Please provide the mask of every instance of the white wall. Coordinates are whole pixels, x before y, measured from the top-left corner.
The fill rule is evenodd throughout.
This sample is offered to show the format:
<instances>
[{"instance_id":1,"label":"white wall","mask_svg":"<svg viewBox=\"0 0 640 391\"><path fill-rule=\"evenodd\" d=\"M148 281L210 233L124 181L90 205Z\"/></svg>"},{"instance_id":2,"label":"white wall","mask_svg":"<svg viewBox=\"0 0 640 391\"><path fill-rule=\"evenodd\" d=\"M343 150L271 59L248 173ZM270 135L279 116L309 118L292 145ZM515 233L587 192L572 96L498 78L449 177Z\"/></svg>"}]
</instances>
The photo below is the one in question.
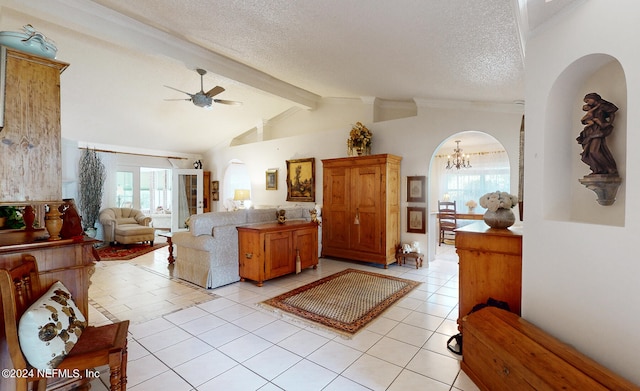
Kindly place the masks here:
<instances>
[{"instance_id":1,"label":"white wall","mask_svg":"<svg viewBox=\"0 0 640 391\"><path fill-rule=\"evenodd\" d=\"M463 102L420 102L417 116L375 123L371 120L375 114L371 104L363 103L355 107L351 123L362 122L373 132L372 154L387 153L402 156L401 171L402 180L401 189L401 233L403 242L419 241L423 252L427 252L427 234L410 234L406 232L406 176L428 175L432 157L442 142L453 134L469 130L483 131L491 135L503 144L508 153L512 168L511 181L512 193L516 194L518 185L518 168L519 134L523 107L515 105L480 105ZM348 156L346 144L351 125L345 124L342 128L312 132L302 135L230 147L221 147L210 151L203 156L204 168L212 171L212 180L221 180L225 169L231 159L239 159L247 165L251 178L252 204L279 205L286 204L286 160L316 157L316 203L322 205L322 159ZM294 128L297 122L300 127L307 128L316 123L326 126L325 116L332 116L327 104L320 112L308 111L303 117L291 118L278 125L288 129ZM278 168L278 191L265 190L265 171L271 168ZM424 206L429 210L437 209L437 198L430 195ZM222 201L212 205L217 210L222 209ZM340 116L344 117L344 107L339 107Z\"/></svg>"},{"instance_id":2,"label":"white wall","mask_svg":"<svg viewBox=\"0 0 640 391\"><path fill-rule=\"evenodd\" d=\"M627 152L627 146L639 145L639 117L634 114L640 99L640 53L630 40L630 33L637 32L640 3L633 0L592 0L577 2L577 6L546 25L529 40L526 49L527 56L525 182L525 213L522 314L525 318L635 383L640 385L640 373L637 369L640 361L640 334L638 330L640 302L640 263L635 253L635 243L640 233L640 210L625 200L636 200L640 192L640 159L637 154ZM620 108L614 126L613 148L624 183L615 206L603 207L596 203L594 194L588 190L575 187L575 182L589 171L575 172L576 162L581 157L574 144L580 130L580 101L586 89L594 89ZM578 197L591 197L591 202L579 201L584 211L564 211L562 207L571 208L571 191ZM600 216L596 221L584 222L583 214ZM611 222L608 213L623 215ZM553 88L558 82L563 86L559 89ZM620 67L610 62L617 59Z\"/></svg>"}]
</instances>

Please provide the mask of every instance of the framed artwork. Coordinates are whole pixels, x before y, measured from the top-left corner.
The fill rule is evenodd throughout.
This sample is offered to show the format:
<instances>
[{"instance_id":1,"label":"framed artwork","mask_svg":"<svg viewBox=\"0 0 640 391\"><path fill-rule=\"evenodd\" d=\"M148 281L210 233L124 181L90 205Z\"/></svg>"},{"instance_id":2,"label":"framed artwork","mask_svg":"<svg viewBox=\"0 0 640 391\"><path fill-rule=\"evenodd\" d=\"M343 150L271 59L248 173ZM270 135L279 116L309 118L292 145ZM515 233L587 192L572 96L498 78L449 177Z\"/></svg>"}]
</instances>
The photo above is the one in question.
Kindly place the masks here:
<instances>
[{"instance_id":1,"label":"framed artwork","mask_svg":"<svg viewBox=\"0 0 640 391\"><path fill-rule=\"evenodd\" d=\"M278 170L276 169L269 169L267 170L266 171L266 190L277 190L277 184L278 180L277 174Z\"/></svg>"},{"instance_id":2,"label":"framed artwork","mask_svg":"<svg viewBox=\"0 0 640 391\"><path fill-rule=\"evenodd\" d=\"M426 176L408 176L407 179L407 202L426 202Z\"/></svg>"},{"instance_id":3,"label":"framed artwork","mask_svg":"<svg viewBox=\"0 0 640 391\"><path fill-rule=\"evenodd\" d=\"M311 202L315 202L315 158L308 158L306 159L286 160L287 172L287 176L286 180L287 188L287 201Z\"/></svg>"},{"instance_id":4,"label":"framed artwork","mask_svg":"<svg viewBox=\"0 0 640 391\"><path fill-rule=\"evenodd\" d=\"M425 226L426 218L426 207L407 207L407 233L420 233L425 234L426 232Z\"/></svg>"},{"instance_id":5,"label":"framed artwork","mask_svg":"<svg viewBox=\"0 0 640 391\"><path fill-rule=\"evenodd\" d=\"M211 195L212 201L219 201L219 181L212 181L211 184Z\"/></svg>"}]
</instances>

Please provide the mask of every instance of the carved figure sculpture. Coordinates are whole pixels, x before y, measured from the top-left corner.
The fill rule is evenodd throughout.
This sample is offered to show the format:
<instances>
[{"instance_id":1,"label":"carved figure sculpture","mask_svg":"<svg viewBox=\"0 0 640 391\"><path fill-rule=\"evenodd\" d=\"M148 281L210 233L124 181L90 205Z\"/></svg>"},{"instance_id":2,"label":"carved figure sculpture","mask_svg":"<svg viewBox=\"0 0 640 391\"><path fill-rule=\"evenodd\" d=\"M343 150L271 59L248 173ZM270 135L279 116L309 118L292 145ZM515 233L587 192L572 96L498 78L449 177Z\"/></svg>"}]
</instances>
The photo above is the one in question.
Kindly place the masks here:
<instances>
[{"instance_id":1,"label":"carved figure sculpture","mask_svg":"<svg viewBox=\"0 0 640 391\"><path fill-rule=\"evenodd\" d=\"M581 109L587 113L581 118L581 123L585 126L576 140L582 147L581 160L590 167L592 174L606 174L617 175L617 166L615 160L606 143L606 138L612 133L615 114L619 107L605 100L597 93L590 93L584 96L585 105Z\"/></svg>"}]
</instances>

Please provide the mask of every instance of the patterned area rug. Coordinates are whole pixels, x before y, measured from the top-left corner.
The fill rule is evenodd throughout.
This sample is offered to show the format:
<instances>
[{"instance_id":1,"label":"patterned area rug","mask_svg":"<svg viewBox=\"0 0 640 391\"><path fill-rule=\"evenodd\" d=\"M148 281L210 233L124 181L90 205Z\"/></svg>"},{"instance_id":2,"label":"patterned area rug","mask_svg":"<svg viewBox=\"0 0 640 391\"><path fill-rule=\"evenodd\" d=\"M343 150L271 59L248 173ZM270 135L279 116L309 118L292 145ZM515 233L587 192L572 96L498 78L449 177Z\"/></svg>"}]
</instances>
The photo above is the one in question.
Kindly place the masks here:
<instances>
[{"instance_id":1,"label":"patterned area rug","mask_svg":"<svg viewBox=\"0 0 640 391\"><path fill-rule=\"evenodd\" d=\"M350 337L379 315L390 306L420 284L420 282L364 271L352 269L347 269L343 271L298 288L260 303L262 307L276 311L283 311L318 325L324 326L342 335Z\"/></svg>"},{"instance_id":2,"label":"patterned area rug","mask_svg":"<svg viewBox=\"0 0 640 391\"><path fill-rule=\"evenodd\" d=\"M148 244L137 243L133 244L129 244L125 245L121 244L109 245L98 248L97 251L101 261L125 260L129 260L163 247L168 245L165 243L154 243L153 247Z\"/></svg>"}]
</instances>

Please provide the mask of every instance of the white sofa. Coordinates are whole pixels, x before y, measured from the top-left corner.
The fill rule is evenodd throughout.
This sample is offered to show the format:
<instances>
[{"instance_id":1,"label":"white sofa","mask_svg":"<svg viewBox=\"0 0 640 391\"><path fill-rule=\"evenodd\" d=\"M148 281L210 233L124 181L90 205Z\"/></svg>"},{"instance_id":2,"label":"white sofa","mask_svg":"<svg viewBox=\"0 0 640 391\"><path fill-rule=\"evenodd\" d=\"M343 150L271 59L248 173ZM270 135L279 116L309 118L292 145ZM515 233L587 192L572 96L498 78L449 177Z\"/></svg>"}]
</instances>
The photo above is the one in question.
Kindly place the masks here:
<instances>
[{"instance_id":1,"label":"white sofa","mask_svg":"<svg viewBox=\"0 0 640 391\"><path fill-rule=\"evenodd\" d=\"M172 241L176 248L177 255L174 268L174 276L206 288L213 288L239 281L238 238L237 226L256 223L275 221L277 208L252 209L223 212L212 212L191 216L189 220L189 231L173 232ZM308 210L301 207L285 207L287 220L310 220L310 215Z\"/></svg>"}]
</instances>

